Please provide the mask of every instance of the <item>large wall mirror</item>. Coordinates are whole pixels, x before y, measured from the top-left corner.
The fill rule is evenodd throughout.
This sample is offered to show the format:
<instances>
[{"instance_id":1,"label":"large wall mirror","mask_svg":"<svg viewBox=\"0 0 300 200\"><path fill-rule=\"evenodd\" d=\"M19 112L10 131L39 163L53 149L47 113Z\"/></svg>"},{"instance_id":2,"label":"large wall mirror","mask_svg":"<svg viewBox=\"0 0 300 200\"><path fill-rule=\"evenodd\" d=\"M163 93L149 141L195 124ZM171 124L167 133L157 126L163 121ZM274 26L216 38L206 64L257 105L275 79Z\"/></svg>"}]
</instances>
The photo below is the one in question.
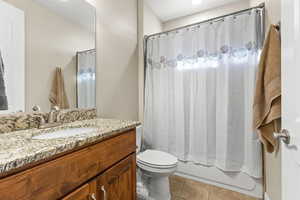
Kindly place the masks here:
<instances>
[{"instance_id":1,"label":"large wall mirror","mask_svg":"<svg viewBox=\"0 0 300 200\"><path fill-rule=\"evenodd\" d=\"M52 107L57 106L62 109L83 108L96 108L96 52L95 48L96 42L95 28L96 15L95 4L93 0L0 0L0 22L1 26L0 31L0 113L23 111L30 112L33 106L38 105L42 111L49 111Z\"/></svg>"}]
</instances>

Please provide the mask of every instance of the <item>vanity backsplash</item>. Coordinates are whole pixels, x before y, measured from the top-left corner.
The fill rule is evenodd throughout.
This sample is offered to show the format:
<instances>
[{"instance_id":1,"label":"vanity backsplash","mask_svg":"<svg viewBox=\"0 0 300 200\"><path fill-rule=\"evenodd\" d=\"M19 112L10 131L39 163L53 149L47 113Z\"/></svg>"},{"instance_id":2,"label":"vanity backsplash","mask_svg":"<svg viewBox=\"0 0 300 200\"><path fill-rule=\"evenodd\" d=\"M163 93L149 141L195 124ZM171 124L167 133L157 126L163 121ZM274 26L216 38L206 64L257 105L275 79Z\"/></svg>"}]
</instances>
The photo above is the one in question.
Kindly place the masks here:
<instances>
[{"instance_id":1,"label":"vanity backsplash","mask_svg":"<svg viewBox=\"0 0 300 200\"><path fill-rule=\"evenodd\" d=\"M0 134L2 133L6 133L10 132L23 130L35 128L38 128L41 116L42 116L46 119L48 119L49 115L49 113L44 113L37 112L33 113L18 113L14 114L0 115ZM96 109L71 109L69 110L63 110L59 111L60 116L59 117L59 122L64 123L68 123L76 121L83 120L96 119L97 115ZM57 116L58 112L54 114Z\"/></svg>"}]
</instances>

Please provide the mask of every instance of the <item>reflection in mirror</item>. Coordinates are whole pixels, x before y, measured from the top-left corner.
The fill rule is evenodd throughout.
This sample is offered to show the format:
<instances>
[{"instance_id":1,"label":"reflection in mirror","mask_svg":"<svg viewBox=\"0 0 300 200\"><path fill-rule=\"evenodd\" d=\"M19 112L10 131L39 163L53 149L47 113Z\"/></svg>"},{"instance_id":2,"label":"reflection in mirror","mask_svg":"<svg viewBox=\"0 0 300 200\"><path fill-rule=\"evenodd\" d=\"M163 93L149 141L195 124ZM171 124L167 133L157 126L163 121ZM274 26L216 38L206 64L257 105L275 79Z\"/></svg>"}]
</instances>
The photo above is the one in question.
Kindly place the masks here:
<instances>
[{"instance_id":1,"label":"reflection in mirror","mask_svg":"<svg viewBox=\"0 0 300 200\"><path fill-rule=\"evenodd\" d=\"M95 108L96 106L96 98L95 94L96 88L96 78L95 80L96 74L96 53L95 49L91 49L93 50L89 50L77 53L77 107L80 108Z\"/></svg>"},{"instance_id":2,"label":"reflection in mirror","mask_svg":"<svg viewBox=\"0 0 300 200\"><path fill-rule=\"evenodd\" d=\"M47 111L51 108L58 106L62 109L75 108L95 108L95 102L96 82L95 71L96 55L95 48L95 26L96 12L91 0L6 0L0 1L0 22L2 25L0 33L0 49L2 57L0 68L0 110L6 109L5 103L1 105L5 100L5 96L7 96L7 110L9 112L20 110L30 111L34 105L38 105L42 111Z\"/></svg>"},{"instance_id":3,"label":"reflection in mirror","mask_svg":"<svg viewBox=\"0 0 300 200\"><path fill-rule=\"evenodd\" d=\"M0 22L1 26L0 31L0 113L7 113L25 110L25 54L25 33L24 12L21 10L11 5L4 2L0 1Z\"/></svg>"}]
</instances>

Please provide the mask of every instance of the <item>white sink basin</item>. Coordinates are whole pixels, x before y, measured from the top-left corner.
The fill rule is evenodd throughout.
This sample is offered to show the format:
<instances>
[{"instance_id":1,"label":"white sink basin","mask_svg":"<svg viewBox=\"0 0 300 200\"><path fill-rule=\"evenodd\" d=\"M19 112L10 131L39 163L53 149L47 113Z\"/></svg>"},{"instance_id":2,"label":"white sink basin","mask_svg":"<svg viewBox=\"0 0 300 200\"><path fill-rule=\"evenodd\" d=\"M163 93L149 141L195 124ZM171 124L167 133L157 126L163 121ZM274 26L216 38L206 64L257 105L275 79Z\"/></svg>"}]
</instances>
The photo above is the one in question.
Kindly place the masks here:
<instances>
[{"instance_id":1,"label":"white sink basin","mask_svg":"<svg viewBox=\"0 0 300 200\"><path fill-rule=\"evenodd\" d=\"M70 137L84 134L96 131L97 129L98 128L90 127L88 128L70 128L56 131L43 134L32 137L32 139L37 139L41 140L52 139L66 138Z\"/></svg>"}]
</instances>

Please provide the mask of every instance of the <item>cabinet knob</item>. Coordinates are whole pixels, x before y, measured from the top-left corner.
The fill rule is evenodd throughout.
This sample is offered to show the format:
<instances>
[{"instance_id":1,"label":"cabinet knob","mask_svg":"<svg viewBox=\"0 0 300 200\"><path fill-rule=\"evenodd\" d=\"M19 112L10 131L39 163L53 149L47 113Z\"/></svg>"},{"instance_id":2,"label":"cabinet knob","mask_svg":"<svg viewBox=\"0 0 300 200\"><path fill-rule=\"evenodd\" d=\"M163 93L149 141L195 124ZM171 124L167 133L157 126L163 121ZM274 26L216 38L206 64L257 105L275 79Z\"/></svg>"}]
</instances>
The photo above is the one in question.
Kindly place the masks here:
<instances>
[{"instance_id":1,"label":"cabinet knob","mask_svg":"<svg viewBox=\"0 0 300 200\"><path fill-rule=\"evenodd\" d=\"M105 188L105 186L101 186L101 190L103 193L103 200L107 200L107 196Z\"/></svg>"},{"instance_id":2,"label":"cabinet knob","mask_svg":"<svg viewBox=\"0 0 300 200\"><path fill-rule=\"evenodd\" d=\"M91 200L97 200L95 193L92 193L90 196Z\"/></svg>"}]
</instances>

